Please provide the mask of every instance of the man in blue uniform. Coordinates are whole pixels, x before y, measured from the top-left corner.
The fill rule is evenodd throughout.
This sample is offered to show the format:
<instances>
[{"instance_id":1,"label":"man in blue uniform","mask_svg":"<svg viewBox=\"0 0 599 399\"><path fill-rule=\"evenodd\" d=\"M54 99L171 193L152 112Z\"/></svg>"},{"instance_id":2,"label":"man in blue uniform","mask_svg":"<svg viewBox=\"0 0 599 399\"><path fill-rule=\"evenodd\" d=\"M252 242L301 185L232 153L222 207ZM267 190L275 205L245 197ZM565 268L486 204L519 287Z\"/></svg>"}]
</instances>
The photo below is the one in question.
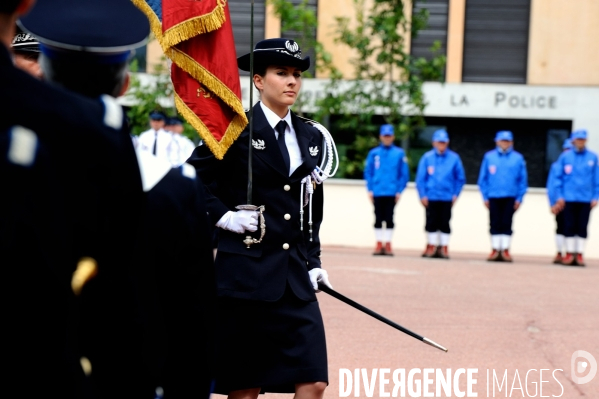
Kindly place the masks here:
<instances>
[{"instance_id":1,"label":"man in blue uniform","mask_svg":"<svg viewBox=\"0 0 599 399\"><path fill-rule=\"evenodd\" d=\"M441 129L434 132L432 140L433 149L424 154L419 163L416 176L416 185L421 202L426 210L426 228L428 244L422 256L430 258L435 257L448 259L448 245L450 234L451 209L458 197L465 183L465 172L459 155L449 149L449 137L445 130Z\"/></svg>"},{"instance_id":2,"label":"man in blue uniform","mask_svg":"<svg viewBox=\"0 0 599 399\"><path fill-rule=\"evenodd\" d=\"M547 193L551 212L556 216L556 233L555 237L557 253L553 261L554 264L561 264L563 259L563 252L565 240L564 233L564 222L562 209L556 205L557 199L557 194L555 188L555 176L559 167L557 159L551 166L546 185ZM564 152L572 149L572 144L571 139L567 138L563 143L562 148Z\"/></svg>"},{"instance_id":3,"label":"man in blue uniform","mask_svg":"<svg viewBox=\"0 0 599 399\"><path fill-rule=\"evenodd\" d=\"M522 155L513 149L513 135L511 131L498 131L495 138L496 148L488 152L484 155L479 174L478 183L485 205L490 210L490 228L492 251L487 260L492 261L504 261L511 262L512 258L509 252L512 233L512 221L514 213L519 207L527 190L527 176L526 163Z\"/></svg>"},{"instance_id":4,"label":"man in blue uniform","mask_svg":"<svg viewBox=\"0 0 599 399\"><path fill-rule=\"evenodd\" d=\"M393 255L391 244L391 238L393 233L394 223L393 219L394 208L400 199L402 193L406 186L409 179L409 167L404 150L394 144L394 129L392 125L387 124L380 126L380 146L371 149L367 157L364 172L369 199L374 204L375 218L374 230L375 228L376 245L373 255ZM386 225L383 230L383 221Z\"/></svg>"},{"instance_id":5,"label":"man in blue uniform","mask_svg":"<svg viewBox=\"0 0 599 399\"><path fill-rule=\"evenodd\" d=\"M591 209L597 205L599 198L599 174L598 155L586 148L587 130L575 130L571 135L573 147L571 151L563 153L558 160L555 174L554 187L556 194L556 207L563 212L564 224L564 232L566 248L566 255L562 261L563 265L572 265L585 266L583 256L587 235L587 227Z\"/></svg>"}]
</instances>

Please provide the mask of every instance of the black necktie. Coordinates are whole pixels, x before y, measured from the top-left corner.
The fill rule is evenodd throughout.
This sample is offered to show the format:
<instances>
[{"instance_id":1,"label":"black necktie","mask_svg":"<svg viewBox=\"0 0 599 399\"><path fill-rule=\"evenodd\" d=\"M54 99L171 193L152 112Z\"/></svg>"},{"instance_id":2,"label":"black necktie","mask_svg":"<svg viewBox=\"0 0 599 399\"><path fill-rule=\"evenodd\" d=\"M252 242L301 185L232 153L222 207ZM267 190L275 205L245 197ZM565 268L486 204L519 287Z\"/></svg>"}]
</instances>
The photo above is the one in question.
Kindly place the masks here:
<instances>
[{"instance_id":1,"label":"black necktie","mask_svg":"<svg viewBox=\"0 0 599 399\"><path fill-rule=\"evenodd\" d=\"M285 130L287 125L286 121L282 120L276 125L275 129L278 133L278 144L284 161L286 166L287 174L289 173L290 167L290 159L287 147L285 141Z\"/></svg>"},{"instance_id":2,"label":"black necktie","mask_svg":"<svg viewBox=\"0 0 599 399\"><path fill-rule=\"evenodd\" d=\"M157 147L157 143L158 131L155 131L155 139L152 152L154 156L155 154L156 156Z\"/></svg>"}]
</instances>

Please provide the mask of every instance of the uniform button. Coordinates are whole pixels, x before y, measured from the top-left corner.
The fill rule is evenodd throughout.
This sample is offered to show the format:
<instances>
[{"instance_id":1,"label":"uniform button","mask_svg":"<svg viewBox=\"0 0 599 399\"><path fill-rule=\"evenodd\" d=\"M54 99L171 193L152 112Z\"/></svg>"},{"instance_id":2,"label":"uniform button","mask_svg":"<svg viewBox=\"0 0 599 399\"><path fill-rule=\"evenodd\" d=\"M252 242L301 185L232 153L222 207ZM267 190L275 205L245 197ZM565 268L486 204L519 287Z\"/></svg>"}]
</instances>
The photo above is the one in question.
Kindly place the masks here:
<instances>
[{"instance_id":1,"label":"uniform button","mask_svg":"<svg viewBox=\"0 0 599 399\"><path fill-rule=\"evenodd\" d=\"M284 188L285 191L289 191L290 189L290 185L285 185Z\"/></svg>"},{"instance_id":2,"label":"uniform button","mask_svg":"<svg viewBox=\"0 0 599 399\"><path fill-rule=\"evenodd\" d=\"M284 251L285 250L289 249L289 245L288 243L284 243L282 247L283 247Z\"/></svg>"},{"instance_id":3,"label":"uniform button","mask_svg":"<svg viewBox=\"0 0 599 399\"><path fill-rule=\"evenodd\" d=\"M285 214L284 217L285 220L290 220L291 217L290 214Z\"/></svg>"}]
</instances>

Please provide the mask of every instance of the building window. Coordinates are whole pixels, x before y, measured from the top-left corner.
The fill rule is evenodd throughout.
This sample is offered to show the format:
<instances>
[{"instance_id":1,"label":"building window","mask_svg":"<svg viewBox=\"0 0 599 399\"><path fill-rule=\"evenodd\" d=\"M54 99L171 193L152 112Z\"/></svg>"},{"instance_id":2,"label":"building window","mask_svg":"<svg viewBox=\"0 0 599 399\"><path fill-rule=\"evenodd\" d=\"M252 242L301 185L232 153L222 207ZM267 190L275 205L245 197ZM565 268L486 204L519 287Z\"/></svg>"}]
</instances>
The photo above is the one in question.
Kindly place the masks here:
<instances>
[{"instance_id":1,"label":"building window","mask_svg":"<svg viewBox=\"0 0 599 399\"><path fill-rule=\"evenodd\" d=\"M526 83L530 11L530 0L467 0L466 5L465 19L462 82L507 83Z\"/></svg>"},{"instance_id":2,"label":"building window","mask_svg":"<svg viewBox=\"0 0 599 399\"><path fill-rule=\"evenodd\" d=\"M307 72L311 73L311 77L316 77L316 57L314 49L310 48L306 48L305 44L301 42L301 32L295 31L281 31L281 37L286 38L293 39L298 41L302 48L302 57L310 56L311 65ZM317 17L318 1L316 0L307 0L307 8L313 10L316 17ZM317 32L315 28L311 33L311 39L316 41L317 36ZM289 0L294 5L300 5L305 0Z\"/></svg>"},{"instance_id":3,"label":"building window","mask_svg":"<svg viewBox=\"0 0 599 399\"><path fill-rule=\"evenodd\" d=\"M415 0L413 4L413 15L418 13L423 9L428 10L429 16L426 28L419 31L416 36L411 38L411 42L410 51L412 56L417 58L422 57L429 60L434 56L430 50L436 40L441 43L441 47L438 54L446 55L448 20L448 4L449 0Z\"/></svg>"},{"instance_id":4,"label":"building window","mask_svg":"<svg viewBox=\"0 0 599 399\"><path fill-rule=\"evenodd\" d=\"M253 46L251 42L251 2L247 0L228 0L229 9L235 42L237 58L250 52L258 41L264 40L265 36L265 19L266 15L265 6L265 0L254 0L254 15L253 38ZM239 70L240 76L249 76L249 72Z\"/></svg>"}]
</instances>

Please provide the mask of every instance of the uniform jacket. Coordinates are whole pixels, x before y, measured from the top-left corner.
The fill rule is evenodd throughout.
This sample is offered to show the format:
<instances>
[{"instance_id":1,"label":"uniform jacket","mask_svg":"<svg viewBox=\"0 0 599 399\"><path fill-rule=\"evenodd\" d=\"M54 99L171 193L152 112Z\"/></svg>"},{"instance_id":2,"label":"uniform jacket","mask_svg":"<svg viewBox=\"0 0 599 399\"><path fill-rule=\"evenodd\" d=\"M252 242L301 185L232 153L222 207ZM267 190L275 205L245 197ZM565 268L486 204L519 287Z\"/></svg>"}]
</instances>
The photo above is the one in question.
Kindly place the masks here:
<instances>
[{"instance_id":1,"label":"uniform jacket","mask_svg":"<svg viewBox=\"0 0 599 399\"><path fill-rule=\"evenodd\" d=\"M71 289L71 277L81 256L93 256L98 262L98 276L117 276L128 263L129 245L139 226L139 207L143 196L138 166L121 107L111 98L94 101L48 85L15 68L5 46L0 45L0 132L1 136L0 171L3 187L0 203L0 262L3 268L2 311L7 328L8 340L17 353L6 353L3 359L12 365L5 384L13 385L24 397L39 397L51 392L63 398L81 397L82 372L79 363L81 338L73 331L77 318L74 312L76 300ZM104 305L117 313L129 310L128 291L123 284L110 292ZM27 359L36 359L37 373L32 377ZM19 126L27 129L27 141L19 140ZM128 364L126 351L118 357L121 364ZM130 342L120 335L125 347ZM127 328L121 324L120 333Z\"/></svg>"},{"instance_id":2,"label":"uniform jacket","mask_svg":"<svg viewBox=\"0 0 599 399\"><path fill-rule=\"evenodd\" d=\"M550 206L554 206L558 199L555 182L555 178L557 171L560 167L557 161L555 161L551 165L547 180L546 185L547 194Z\"/></svg>"},{"instance_id":3,"label":"uniform jacket","mask_svg":"<svg viewBox=\"0 0 599 399\"><path fill-rule=\"evenodd\" d=\"M593 152L586 149L578 152L575 148L562 154L556 162L557 166L553 185L557 199L562 198L568 202L588 202L599 200L599 173L598 156Z\"/></svg>"},{"instance_id":4,"label":"uniform jacket","mask_svg":"<svg viewBox=\"0 0 599 399\"><path fill-rule=\"evenodd\" d=\"M322 219L323 197L322 185L316 186L312 199L313 225L312 241L310 241L308 219L309 206L304 207L303 231L300 230L300 181L312 172L321 159L323 138L318 130L304 123L292 113L292 119L303 162L289 177L276 139L275 132L268 122L260 106L255 106L253 112L254 140L252 205L265 205L266 234L261 244L254 244L248 249L242 241L246 235L219 229L218 249L215 261L218 295L222 296L267 301L274 301L282 296L288 283L298 298L308 301L316 300L307 271L320 265L320 251L319 230ZM237 205L247 204L249 127L247 127L229 149L222 160L217 160L205 145L198 146L187 162L196 167L209 192L207 206L213 225L228 211L235 211ZM259 230L252 235L259 238Z\"/></svg>"},{"instance_id":5,"label":"uniform jacket","mask_svg":"<svg viewBox=\"0 0 599 399\"><path fill-rule=\"evenodd\" d=\"M210 378L214 378L210 371L213 367L214 355L213 351L214 343L213 329L208 324L215 319L214 309L215 287L211 230L206 209L204 187L193 166L187 164L174 168L167 162L142 151L137 151L146 195L142 227L136 250L137 255L134 262L134 275L140 276L137 293L142 309L143 334L138 341L144 347L142 364L148 374L152 393L156 386L161 386L168 398L206 397L201 394L209 391Z\"/></svg>"},{"instance_id":6,"label":"uniform jacket","mask_svg":"<svg viewBox=\"0 0 599 399\"><path fill-rule=\"evenodd\" d=\"M420 198L425 197L433 201L450 201L455 197L459 196L465 182L465 172L460 158L458 154L448 149L442 154L439 154L437 150L433 149L424 154L419 163L416 178L416 185Z\"/></svg>"},{"instance_id":7,"label":"uniform jacket","mask_svg":"<svg viewBox=\"0 0 599 399\"><path fill-rule=\"evenodd\" d=\"M514 197L517 201L521 203L527 189L527 173L525 160L521 154L511 148L504 152L497 148L490 151L485 154L481 165L478 181L479 188L485 201L492 198Z\"/></svg>"},{"instance_id":8,"label":"uniform jacket","mask_svg":"<svg viewBox=\"0 0 599 399\"><path fill-rule=\"evenodd\" d=\"M385 196L394 196L399 193L402 193L406 186L409 179L409 169L404 150L394 145L388 147L381 144L378 147L371 149L367 157L364 174L368 191L373 193L374 197Z\"/></svg>"}]
</instances>

